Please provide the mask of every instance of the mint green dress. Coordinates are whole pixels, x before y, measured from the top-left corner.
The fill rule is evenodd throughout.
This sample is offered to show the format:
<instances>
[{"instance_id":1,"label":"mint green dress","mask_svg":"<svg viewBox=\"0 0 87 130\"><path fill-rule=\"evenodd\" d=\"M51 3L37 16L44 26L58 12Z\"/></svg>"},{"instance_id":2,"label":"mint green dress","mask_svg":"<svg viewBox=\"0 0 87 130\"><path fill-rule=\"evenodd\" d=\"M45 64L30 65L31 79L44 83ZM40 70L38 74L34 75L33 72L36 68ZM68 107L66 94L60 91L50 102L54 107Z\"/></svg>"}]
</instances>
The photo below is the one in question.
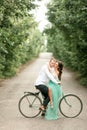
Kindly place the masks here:
<instances>
[{"instance_id":1,"label":"mint green dress","mask_svg":"<svg viewBox=\"0 0 87 130\"><path fill-rule=\"evenodd\" d=\"M50 102L48 105L45 116L45 119L50 120L55 120L59 118L58 108L60 97L61 99L62 93L62 89L60 85L56 84L51 81L50 81L48 85L51 89L52 91L52 96L53 104L53 108L50 107Z\"/></svg>"}]
</instances>

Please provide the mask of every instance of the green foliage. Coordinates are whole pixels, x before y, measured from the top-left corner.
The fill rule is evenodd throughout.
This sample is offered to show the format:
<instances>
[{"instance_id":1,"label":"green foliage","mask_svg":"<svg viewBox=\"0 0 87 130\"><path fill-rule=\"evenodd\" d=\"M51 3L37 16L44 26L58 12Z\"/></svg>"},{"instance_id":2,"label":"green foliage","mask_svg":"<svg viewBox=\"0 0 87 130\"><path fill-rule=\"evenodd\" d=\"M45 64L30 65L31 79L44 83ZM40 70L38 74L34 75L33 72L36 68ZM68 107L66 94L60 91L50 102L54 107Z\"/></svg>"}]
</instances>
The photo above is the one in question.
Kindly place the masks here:
<instances>
[{"instance_id":1,"label":"green foliage","mask_svg":"<svg viewBox=\"0 0 87 130\"><path fill-rule=\"evenodd\" d=\"M87 85L86 79L87 79L87 42L87 11L86 0L77 0L79 1L71 0L51 0L53 1L49 3L47 7L48 7L48 11L47 15L48 19L52 26L53 27L45 29L45 33L47 34L48 38L48 50L52 51L57 58L59 58L64 61L66 65L70 67L74 70L78 71L79 75L80 75L81 81L84 85Z\"/></svg>"},{"instance_id":2,"label":"green foliage","mask_svg":"<svg viewBox=\"0 0 87 130\"><path fill-rule=\"evenodd\" d=\"M31 11L31 9L35 8L36 5L34 5L33 0L32 1L26 0L4 0L0 1L0 78L7 77L9 77L15 75L18 67L20 67L20 65L24 64L38 55L40 51L40 49L44 41L41 33L37 28L37 24L34 20L32 16L32 15L29 14L29 11Z\"/></svg>"}]
</instances>

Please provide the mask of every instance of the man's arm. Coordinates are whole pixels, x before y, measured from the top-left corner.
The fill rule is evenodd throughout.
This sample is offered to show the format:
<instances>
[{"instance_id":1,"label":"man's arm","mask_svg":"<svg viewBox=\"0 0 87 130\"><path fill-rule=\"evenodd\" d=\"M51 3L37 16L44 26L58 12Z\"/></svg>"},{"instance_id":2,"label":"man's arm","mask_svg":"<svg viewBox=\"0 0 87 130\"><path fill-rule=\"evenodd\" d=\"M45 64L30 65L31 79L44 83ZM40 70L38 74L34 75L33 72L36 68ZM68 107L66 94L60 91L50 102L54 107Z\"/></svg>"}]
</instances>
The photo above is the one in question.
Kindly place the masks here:
<instances>
[{"instance_id":1,"label":"man's arm","mask_svg":"<svg viewBox=\"0 0 87 130\"><path fill-rule=\"evenodd\" d=\"M57 84L61 82L59 82L57 81L49 71L46 65L45 69L46 73L50 80Z\"/></svg>"}]
</instances>

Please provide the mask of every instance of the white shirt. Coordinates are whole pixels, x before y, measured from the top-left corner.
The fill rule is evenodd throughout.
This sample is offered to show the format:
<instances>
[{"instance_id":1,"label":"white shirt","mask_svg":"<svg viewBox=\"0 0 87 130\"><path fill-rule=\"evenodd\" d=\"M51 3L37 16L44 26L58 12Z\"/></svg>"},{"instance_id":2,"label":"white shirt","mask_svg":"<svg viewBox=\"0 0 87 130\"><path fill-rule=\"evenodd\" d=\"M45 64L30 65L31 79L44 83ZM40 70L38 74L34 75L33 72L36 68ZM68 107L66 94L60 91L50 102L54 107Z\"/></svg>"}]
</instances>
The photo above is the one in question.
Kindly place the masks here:
<instances>
[{"instance_id":1,"label":"white shirt","mask_svg":"<svg viewBox=\"0 0 87 130\"><path fill-rule=\"evenodd\" d=\"M57 84L58 84L58 82L49 71L48 69L48 65L47 64L42 67L38 77L36 81L35 85L41 85L42 84L47 85L49 81L50 80Z\"/></svg>"}]
</instances>

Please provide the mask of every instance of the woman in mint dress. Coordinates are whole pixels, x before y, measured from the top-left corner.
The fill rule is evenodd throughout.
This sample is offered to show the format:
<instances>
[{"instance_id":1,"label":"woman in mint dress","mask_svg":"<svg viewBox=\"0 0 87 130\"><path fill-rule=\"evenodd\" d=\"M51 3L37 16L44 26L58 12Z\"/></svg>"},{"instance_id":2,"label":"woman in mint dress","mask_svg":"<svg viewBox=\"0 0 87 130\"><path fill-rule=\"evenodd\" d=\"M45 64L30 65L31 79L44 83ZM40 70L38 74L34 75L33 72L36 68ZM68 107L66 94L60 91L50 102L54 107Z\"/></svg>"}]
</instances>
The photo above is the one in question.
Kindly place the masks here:
<instances>
[{"instance_id":1,"label":"woman in mint dress","mask_svg":"<svg viewBox=\"0 0 87 130\"><path fill-rule=\"evenodd\" d=\"M48 83L49 89L50 89L52 93L52 98L53 106L52 108L49 102L45 115L45 119L50 120L54 120L59 118L58 108L60 97L61 99L62 93L62 88L60 84L56 84L51 81L49 81L49 85ZM59 62L56 62L55 66L54 73L51 72L55 78L55 79L60 81L61 79L61 77L63 66L62 62L58 61Z\"/></svg>"}]
</instances>

